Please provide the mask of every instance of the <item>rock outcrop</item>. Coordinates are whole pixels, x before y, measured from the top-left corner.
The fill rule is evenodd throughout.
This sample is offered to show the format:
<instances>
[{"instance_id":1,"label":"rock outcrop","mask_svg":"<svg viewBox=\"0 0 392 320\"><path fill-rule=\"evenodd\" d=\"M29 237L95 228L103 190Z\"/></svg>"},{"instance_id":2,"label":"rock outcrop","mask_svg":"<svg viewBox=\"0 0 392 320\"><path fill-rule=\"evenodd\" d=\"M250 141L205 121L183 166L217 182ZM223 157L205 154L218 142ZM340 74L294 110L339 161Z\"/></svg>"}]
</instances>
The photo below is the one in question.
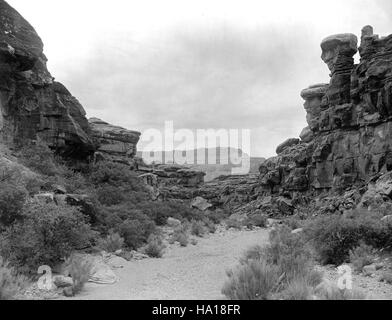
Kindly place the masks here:
<instances>
[{"instance_id":1,"label":"rock outcrop","mask_svg":"<svg viewBox=\"0 0 392 320\"><path fill-rule=\"evenodd\" d=\"M355 65L353 57L357 50L357 37L352 34L334 35L323 40L321 46L323 60L327 65L331 73L330 83L313 85L301 92L307 116L308 127L302 131L300 144L294 139L288 140L277 149L278 156L268 160L260 166L260 184L265 195L283 196L294 200L299 197L299 192L314 196L324 192L343 194L353 188L363 193L367 188L369 181L376 180L383 174L392 170L392 35L382 38L373 34L373 29L369 25L362 30L361 44L359 48L360 63ZM360 198L356 192L351 198L358 202ZM354 206L348 203L348 207Z\"/></svg>"},{"instance_id":2,"label":"rock outcrop","mask_svg":"<svg viewBox=\"0 0 392 320\"><path fill-rule=\"evenodd\" d=\"M94 145L90 137L90 131L83 107L79 103L61 83L55 81L47 69L46 64L47 60L43 52L43 43L32 26L15 10L4 1L0 0L0 135L2 140L10 144L20 144L30 140L42 139L50 146L65 155L82 158L94 152Z\"/></svg>"},{"instance_id":3,"label":"rock outcrop","mask_svg":"<svg viewBox=\"0 0 392 320\"><path fill-rule=\"evenodd\" d=\"M108 160L127 163L136 155L137 149L137 144L140 138L141 133L140 132L128 130L121 127L112 125L97 118L89 118L89 124L92 136L97 146L97 151L95 155L96 157L100 157Z\"/></svg>"}]
</instances>

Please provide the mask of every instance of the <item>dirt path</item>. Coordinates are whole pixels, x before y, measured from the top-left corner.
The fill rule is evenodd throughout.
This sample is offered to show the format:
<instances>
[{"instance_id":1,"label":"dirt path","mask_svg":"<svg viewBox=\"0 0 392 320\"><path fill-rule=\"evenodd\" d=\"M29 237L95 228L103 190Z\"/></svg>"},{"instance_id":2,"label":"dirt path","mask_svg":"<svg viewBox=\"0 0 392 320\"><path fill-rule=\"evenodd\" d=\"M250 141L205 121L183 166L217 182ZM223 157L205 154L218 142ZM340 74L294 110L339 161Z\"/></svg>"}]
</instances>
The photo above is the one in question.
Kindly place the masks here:
<instances>
[{"instance_id":1,"label":"dirt path","mask_svg":"<svg viewBox=\"0 0 392 320\"><path fill-rule=\"evenodd\" d=\"M267 243L268 239L268 232L265 228L253 231L228 231L211 235L198 241L196 246L189 245L185 248L174 246L169 247L162 259L147 259L139 261L131 261L123 268L115 271L120 278L118 283L111 285L100 285L88 283L84 291L74 299L81 299L79 300L112 299L120 300L159 299L175 300L179 299L192 300L224 299L221 290L226 278L226 269L233 267L238 263L238 259L249 246Z\"/></svg>"}]
</instances>

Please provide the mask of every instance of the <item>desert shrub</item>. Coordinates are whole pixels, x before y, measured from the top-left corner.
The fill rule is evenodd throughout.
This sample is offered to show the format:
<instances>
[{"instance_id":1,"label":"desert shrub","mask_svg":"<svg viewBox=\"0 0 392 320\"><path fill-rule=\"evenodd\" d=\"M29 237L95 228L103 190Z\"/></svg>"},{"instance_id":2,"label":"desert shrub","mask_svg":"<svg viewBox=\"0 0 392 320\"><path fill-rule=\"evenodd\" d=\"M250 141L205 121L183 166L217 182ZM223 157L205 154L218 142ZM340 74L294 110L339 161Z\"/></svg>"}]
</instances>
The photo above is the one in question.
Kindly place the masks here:
<instances>
[{"instance_id":1,"label":"desert shrub","mask_svg":"<svg viewBox=\"0 0 392 320\"><path fill-rule=\"evenodd\" d=\"M155 223L146 216L142 217L144 218L139 217L138 219L130 219L126 220L119 226L119 230L120 234L124 239L127 246L131 249L136 249L142 245L147 241L151 234L155 232L156 228Z\"/></svg>"},{"instance_id":2,"label":"desert shrub","mask_svg":"<svg viewBox=\"0 0 392 320\"><path fill-rule=\"evenodd\" d=\"M84 216L74 207L44 203L33 201L24 207L22 221L17 222L5 230L1 236L1 253L12 265L17 267L19 271L26 272L35 272L40 265L48 265L52 266L58 263L63 257L67 256L74 250L89 246L91 241L95 235L91 230L89 224L85 222Z\"/></svg>"},{"instance_id":3,"label":"desert shrub","mask_svg":"<svg viewBox=\"0 0 392 320\"><path fill-rule=\"evenodd\" d=\"M322 285L317 288L316 287L315 293L318 299L323 300L362 300L366 299L366 294L363 292L357 289L341 289L339 288L335 285Z\"/></svg>"},{"instance_id":4,"label":"desert shrub","mask_svg":"<svg viewBox=\"0 0 392 320\"><path fill-rule=\"evenodd\" d=\"M212 211L208 211L206 215L214 224L220 224L223 220L227 218L227 215L224 210L220 209L219 209Z\"/></svg>"},{"instance_id":5,"label":"desert shrub","mask_svg":"<svg viewBox=\"0 0 392 320\"><path fill-rule=\"evenodd\" d=\"M287 287L275 297L278 299L283 300L312 300L312 295L313 289L304 278L297 278L289 283Z\"/></svg>"},{"instance_id":6,"label":"desert shrub","mask_svg":"<svg viewBox=\"0 0 392 320\"><path fill-rule=\"evenodd\" d=\"M291 229L293 230L301 228L303 228L305 224L305 222L298 217L296 216L292 216L285 218L283 222L286 225Z\"/></svg>"},{"instance_id":7,"label":"desert shrub","mask_svg":"<svg viewBox=\"0 0 392 320\"><path fill-rule=\"evenodd\" d=\"M354 249L349 251L350 261L353 265L356 271L361 272L366 265L369 265L373 263L375 258L375 249L372 247L362 242L359 246Z\"/></svg>"},{"instance_id":8,"label":"desert shrub","mask_svg":"<svg viewBox=\"0 0 392 320\"><path fill-rule=\"evenodd\" d=\"M125 186L131 191L146 191L143 185L135 173L130 170L129 166L123 164L112 162L99 162L91 166L89 176L90 180L94 185L99 186L106 184L117 187L120 186Z\"/></svg>"},{"instance_id":9,"label":"desert shrub","mask_svg":"<svg viewBox=\"0 0 392 320\"><path fill-rule=\"evenodd\" d=\"M0 300L10 300L15 299L15 297L19 292L27 287L28 282L27 278L22 275L18 275L12 267L0 256Z\"/></svg>"},{"instance_id":10,"label":"desert shrub","mask_svg":"<svg viewBox=\"0 0 392 320\"><path fill-rule=\"evenodd\" d=\"M245 264L243 263L247 263L250 260L260 260L264 258L265 258L265 251L266 251L265 247L263 247L259 245L254 245L244 252L243 256L240 259L240 263Z\"/></svg>"},{"instance_id":11,"label":"desert shrub","mask_svg":"<svg viewBox=\"0 0 392 320\"><path fill-rule=\"evenodd\" d=\"M150 201L138 204L138 209L142 210L142 212L154 220L156 224L161 226L166 224L168 218L171 217L180 220L189 220L187 221L196 220L200 220L203 218L202 215L195 210L190 208L182 202L175 201L155 202Z\"/></svg>"},{"instance_id":12,"label":"desert shrub","mask_svg":"<svg viewBox=\"0 0 392 320\"><path fill-rule=\"evenodd\" d=\"M204 223L202 221L198 221L192 220L191 223L190 230L191 234L198 237L202 237L205 233L206 229L205 231Z\"/></svg>"},{"instance_id":13,"label":"desert shrub","mask_svg":"<svg viewBox=\"0 0 392 320\"><path fill-rule=\"evenodd\" d=\"M121 203L125 200L124 193L125 192L122 192L121 188L112 186L107 184L105 184L97 188L96 192L100 203L104 205L109 206L117 205Z\"/></svg>"},{"instance_id":14,"label":"desert shrub","mask_svg":"<svg viewBox=\"0 0 392 320\"><path fill-rule=\"evenodd\" d=\"M226 228L228 229L232 228L240 230L242 229L242 223L238 220L234 218L231 217L226 220Z\"/></svg>"},{"instance_id":15,"label":"desert shrub","mask_svg":"<svg viewBox=\"0 0 392 320\"><path fill-rule=\"evenodd\" d=\"M321 217L316 219L307 225L305 229L305 233L313 245L322 263L340 264L348 260L350 251L356 247L362 242L375 248L387 248L392 246L392 239L391 235L392 229L392 224L383 223L378 216L368 212L355 211L347 215L334 215Z\"/></svg>"},{"instance_id":16,"label":"desert shrub","mask_svg":"<svg viewBox=\"0 0 392 320\"><path fill-rule=\"evenodd\" d=\"M215 233L217 229L216 225L215 224L212 220L207 217L203 219L203 221L205 228L210 233Z\"/></svg>"},{"instance_id":17,"label":"desert shrub","mask_svg":"<svg viewBox=\"0 0 392 320\"><path fill-rule=\"evenodd\" d=\"M124 245L124 238L122 238L119 234L112 231L104 238L99 240L98 245L99 248L105 251L110 252L115 252L118 250L122 249Z\"/></svg>"},{"instance_id":18,"label":"desert shrub","mask_svg":"<svg viewBox=\"0 0 392 320\"><path fill-rule=\"evenodd\" d=\"M189 240L188 231L189 227L188 224L183 224L174 229L173 233L170 238L169 241L169 242L173 243L177 241L178 242L179 242L181 246L186 247L188 244Z\"/></svg>"},{"instance_id":19,"label":"desert shrub","mask_svg":"<svg viewBox=\"0 0 392 320\"><path fill-rule=\"evenodd\" d=\"M281 274L284 274L284 279L287 283L298 277L307 277L313 268L312 253L310 248L303 237L296 234L292 234L290 228L283 226L270 232L270 244L266 246L264 258L269 262L278 266Z\"/></svg>"},{"instance_id":20,"label":"desert shrub","mask_svg":"<svg viewBox=\"0 0 392 320\"><path fill-rule=\"evenodd\" d=\"M186 247L187 246L189 242L189 238L187 234L183 233L182 233L177 236L177 240L182 247Z\"/></svg>"},{"instance_id":21,"label":"desert shrub","mask_svg":"<svg viewBox=\"0 0 392 320\"><path fill-rule=\"evenodd\" d=\"M324 279L324 275L323 272L313 269L306 275L306 283L310 286L314 288L321 284L322 283Z\"/></svg>"},{"instance_id":22,"label":"desert shrub","mask_svg":"<svg viewBox=\"0 0 392 320\"><path fill-rule=\"evenodd\" d=\"M144 252L149 256L153 258L161 258L163 254L164 248L165 250L165 245L163 244L163 240L161 236L154 234L148 238L147 244L144 249Z\"/></svg>"},{"instance_id":23,"label":"desert shrub","mask_svg":"<svg viewBox=\"0 0 392 320\"><path fill-rule=\"evenodd\" d=\"M240 266L237 270L237 275L233 272L229 273L229 278L228 282L225 286L225 290L227 297L232 298L236 296L233 292L238 292L238 297L246 297L254 296L255 288L249 285L249 281L258 281L262 295L263 299L283 298L286 299L300 299L309 298L313 288L319 284L323 278L322 274L314 269L311 251L305 240L299 234L292 234L290 229L286 226L283 226L270 232L270 243L264 247L257 245L252 247L244 253L240 260ZM273 284L265 285L260 274L265 272L265 270L274 270L274 275L271 275L273 280Z\"/></svg>"},{"instance_id":24,"label":"desert shrub","mask_svg":"<svg viewBox=\"0 0 392 320\"><path fill-rule=\"evenodd\" d=\"M82 257L78 257L74 255L72 255L67 259L66 263L69 267L69 273L72 278L73 282L72 289L73 294L78 294L83 290L85 283L87 283L90 277L93 265L92 266L92 262L87 259L83 259Z\"/></svg>"},{"instance_id":25,"label":"desert shrub","mask_svg":"<svg viewBox=\"0 0 392 320\"><path fill-rule=\"evenodd\" d=\"M7 226L11 224L16 220L21 218L21 214L27 195L27 191L23 187L17 186L11 183L7 182L0 182L0 225Z\"/></svg>"},{"instance_id":26,"label":"desert shrub","mask_svg":"<svg viewBox=\"0 0 392 320\"><path fill-rule=\"evenodd\" d=\"M24 165L37 172L49 176L53 176L59 173L59 171L56 165L53 152L49 148L45 143L41 142L36 143L23 146L20 151L20 155L19 159Z\"/></svg>"},{"instance_id":27,"label":"desert shrub","mask_svg":"<svg viewBox=\"0 0 392 320\"><path fill-rule=\"evenodd\" d=\"M270 298L273 293L274 293L279 282L279 272L278 267L259 260L250 260L247 262L237 267L238 268L227 272L228 279L224 285L222 292L226 297L232 300L265 300Z\"/></svg>"},{"instance_id":28,"label":"desert shrub","mask_svg":"<svg viewBox=\"0 0 392 320\"><path fill-rule=\"evenodd\" d=\"M257 214L252 214L254 215L250 215L244 220L243 225L251 229L254 227L258 227L265 228L267 224L267 217L263 215Z\"/></svg>"}]
</instances>

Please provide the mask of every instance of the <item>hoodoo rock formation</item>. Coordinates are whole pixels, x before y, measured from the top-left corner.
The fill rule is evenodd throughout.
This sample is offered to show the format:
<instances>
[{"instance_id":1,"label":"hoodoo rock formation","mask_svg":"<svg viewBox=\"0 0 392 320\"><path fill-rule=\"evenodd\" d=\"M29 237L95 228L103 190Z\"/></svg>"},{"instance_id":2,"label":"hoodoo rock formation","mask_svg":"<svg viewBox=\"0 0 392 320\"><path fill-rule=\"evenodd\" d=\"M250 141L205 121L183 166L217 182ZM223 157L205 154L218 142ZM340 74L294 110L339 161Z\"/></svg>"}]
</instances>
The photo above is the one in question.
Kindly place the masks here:
<instances>
[{"instance_id":1,"label":"hoodoo rock formation","mask_svg":"<svg viewBox=\"0 0 392 320\"><path fill-rule=\"evenodd\" d=\"M90 136L88 121L85 116L85 111L76 98L61 84L55 81L47 69L46 64L47 59L43 53L43 43L32 26L15 10L4 1L0 0L0 135L2 140L11 144L19 144L29 140L35 140L40 139L44 141L51 147L56 149L66 155L77 157L84 157L94 152L94 146Z\"/></svg>"},{"instance_id":2,"label":"hoodoo rock formation","mask_svg":"<svg viewBox=\"0 0 392 320\"><path fill-rule=\"evenodd\" d=\"M319 84L311 86L301 92L307 116L308 127L301 132L301 143L294 143L296 139L290 139L277 150L278 156L267 160L260 168L260 182L264 190L264 194L283 195L289 199L297 199L299 191L314 195L324 192L335 193L343 193L350 189L365 191L368 183L385 173L392 170L392 35L382 38L373 34L373 27L367 26L362 31L360 50L360 63L355 65L353 57L357 50L357 36L350 34L342 34L331 36L321 42L322 58L331 72L331 80L329 84Z\"/></svg>"}]
</instances>

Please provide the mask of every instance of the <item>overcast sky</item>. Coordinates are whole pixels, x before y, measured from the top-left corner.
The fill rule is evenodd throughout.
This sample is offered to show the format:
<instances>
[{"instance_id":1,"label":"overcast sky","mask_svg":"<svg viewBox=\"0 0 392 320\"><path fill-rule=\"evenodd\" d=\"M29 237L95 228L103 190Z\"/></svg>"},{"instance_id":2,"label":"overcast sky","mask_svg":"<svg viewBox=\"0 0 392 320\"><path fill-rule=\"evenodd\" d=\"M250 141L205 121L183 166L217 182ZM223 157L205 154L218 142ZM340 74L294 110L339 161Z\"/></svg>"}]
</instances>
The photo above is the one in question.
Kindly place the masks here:
<instances>
[{"instance_id":1,"label":"overcast sky","mask_svg":"<svg viewBox=\"0 0 392 320\"><path fill-rule=\"evenodd\" d=\"M320 0L221 1L203 0L189 1L73 0L8 0L35 28L43 40L50 70L57 80L65 84L83 105L89 117L98 117L111 123L142 132L150 128L161 128L166 120L173 120L175 128L244 128L251 129L251 150L253 156L273 156L277 145L288 137L297 137L306 123L300 91L311 84L329 81L327 66L321 60L320 42L326 35L349 32L359 35L363 25L371 24L379 35L392 34L392 0Z\"/></svg>"}]
</instances>

